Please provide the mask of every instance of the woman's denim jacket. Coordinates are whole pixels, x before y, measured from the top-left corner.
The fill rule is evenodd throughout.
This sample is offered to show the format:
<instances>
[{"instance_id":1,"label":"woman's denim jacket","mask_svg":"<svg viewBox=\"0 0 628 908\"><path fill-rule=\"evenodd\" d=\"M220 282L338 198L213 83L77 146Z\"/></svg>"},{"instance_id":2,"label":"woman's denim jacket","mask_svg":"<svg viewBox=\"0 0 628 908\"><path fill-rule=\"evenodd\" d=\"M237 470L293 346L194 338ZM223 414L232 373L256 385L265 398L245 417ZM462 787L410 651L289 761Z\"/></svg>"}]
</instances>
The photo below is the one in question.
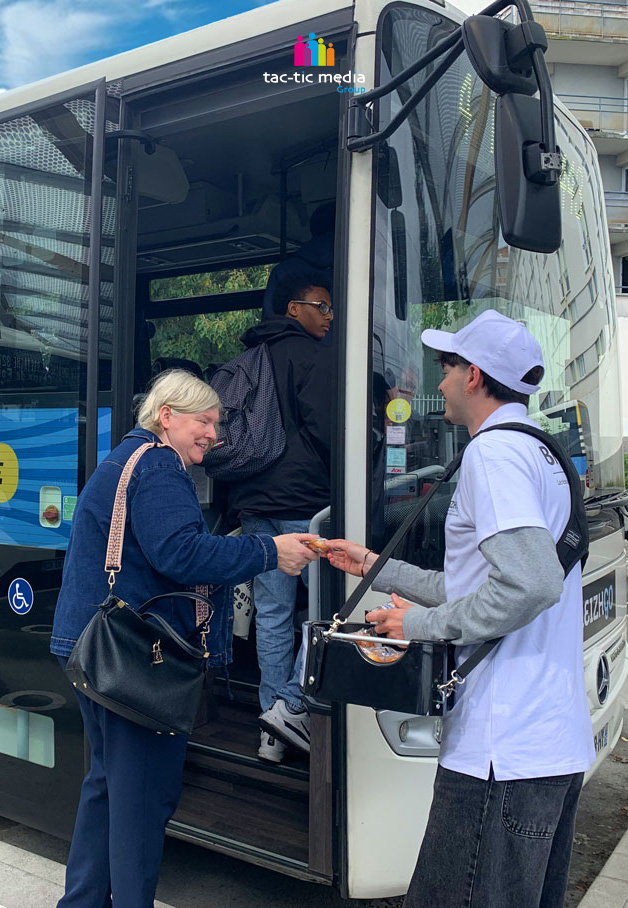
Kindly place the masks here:
<instances>
[{"instance_id":1,"label":"woman's denim jacket","mask_svg":"<svg viewBox=\"0 0 628 908\"><path fill-rule=\"evenodd\" d=\"M207 641L212 666L224 665L231 661L233 617L232 586L278 566L276 547L270 535L245 535L238 537L212 536L204 521L193 481L172 449L156 448L146 452L135 465L127 491L127 510L121 572L117 574L113 593L134 608L158 594L193 588L198 584L208 585L214 612ZM94 607L105 600L109 590L104 565L114 498L122 468L134 450L147 441L159 441L158 437L148 430L135 427L100 464L79 496L74 516L53 627L51 651L57 655L68 656L81 632L94 614ZM181 597L159 602L159 612L178 632L187 637L193 634L196 621L194 603Z\"/></svg>"}]
</instances>

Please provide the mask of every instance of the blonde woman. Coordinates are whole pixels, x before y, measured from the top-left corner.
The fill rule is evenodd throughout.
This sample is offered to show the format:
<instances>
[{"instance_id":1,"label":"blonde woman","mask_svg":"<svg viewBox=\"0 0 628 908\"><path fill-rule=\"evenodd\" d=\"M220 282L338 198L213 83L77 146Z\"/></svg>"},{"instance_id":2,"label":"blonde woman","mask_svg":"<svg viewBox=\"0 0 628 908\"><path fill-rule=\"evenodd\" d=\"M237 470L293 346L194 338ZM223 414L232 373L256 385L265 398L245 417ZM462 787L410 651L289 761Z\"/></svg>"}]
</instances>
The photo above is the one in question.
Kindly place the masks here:
<instances>
[{"instance_id":1,"label":"blonde woman","mask_svg":"<svg viewBox=\"0 0 628 908\"><path fill-rule=\"evenodd\" d=\"M133 452L149 440L171 446L150 448L135 465L127 492L127 513L121 571L116 577L115 594L135 608L155 595L208 585L215 610L211 625L211 665L227 662L228 587L275 568L295 576L316 556L301 542L312 538L309 534L221 536L211 536L204 521L193 482L185 468L200 463L215 441L221 403L212 388L185 370L171 370L158 376L140 407L137 425L101 463L78 498L54 621L51 650L64 666L82 630L93 616L93 605L104 600L108 591L104 562L115 492L122 469ZM187 737L157 734L125 719L78 693L80 709L91 748L91 768L84 780L66 875L66 891L59 908L94 908L114 904L116 908L152 908L162 854L165 826L176 808L181 789ZM179 633L189 638L197 622L193 604L182 598L173 598L161 613Z\"/></svg>"}]
</instances>

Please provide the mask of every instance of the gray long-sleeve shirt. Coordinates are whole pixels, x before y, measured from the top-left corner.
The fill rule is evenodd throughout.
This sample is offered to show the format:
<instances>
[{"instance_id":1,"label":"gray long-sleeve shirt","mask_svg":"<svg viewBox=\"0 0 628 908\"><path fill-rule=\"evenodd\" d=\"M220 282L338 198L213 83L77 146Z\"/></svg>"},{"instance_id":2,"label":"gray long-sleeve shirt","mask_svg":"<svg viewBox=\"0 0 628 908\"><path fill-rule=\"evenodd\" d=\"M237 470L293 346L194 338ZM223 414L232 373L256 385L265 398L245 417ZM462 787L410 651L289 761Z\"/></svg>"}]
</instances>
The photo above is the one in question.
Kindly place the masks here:
<instances>
[{"instance_id":1,"label":"gray long-sleeve shirt","mask_svg":"<svg viewBox=\"0 0 628 908\"><path fill-rule=\"evenodd\" d=\"M490 566L488 578L476 591L451 601L446 601L444 573L424 570L402 561L389 560L373 583L373 590L388 593L395 593L418 604L406 612L403 622L404 638L433 641L445 640L461 645L484 641L510 633L524 626L559 600L562 592L564 573L556 552L555 543L548 530L537 527L522 527L499 532L480 543L480 551Z\"/></svg>"}]
</instances>

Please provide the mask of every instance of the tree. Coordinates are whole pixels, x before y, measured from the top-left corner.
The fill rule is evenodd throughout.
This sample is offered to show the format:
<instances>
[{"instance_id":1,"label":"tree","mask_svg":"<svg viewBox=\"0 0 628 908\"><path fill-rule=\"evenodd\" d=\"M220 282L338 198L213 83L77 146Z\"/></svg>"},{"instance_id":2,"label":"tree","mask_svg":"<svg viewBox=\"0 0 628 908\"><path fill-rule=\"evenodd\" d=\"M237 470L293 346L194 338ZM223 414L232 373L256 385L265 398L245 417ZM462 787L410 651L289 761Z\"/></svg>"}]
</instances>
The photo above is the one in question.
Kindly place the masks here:
<instances>
[{"instance_id":1,"label":"tree","mask_svg":"<svg viewBox=\"0 0 628 908\"><path fill-rule=\"evenodd\" d=\"M161 356L185 358L196 362L203 367L212 362L226 362L242 352L242 345L239 339L248 328L258 323L262 309L236 309L226 312L208 312L189 316L171 317L155 320L156 332L151 341L151 355L153 359ZM212 272L157 279L151 282L151 300L156 301L215 295L240 291L265 288L273 265L257 265L248 267Z\"/></svg>"}]
</instances>

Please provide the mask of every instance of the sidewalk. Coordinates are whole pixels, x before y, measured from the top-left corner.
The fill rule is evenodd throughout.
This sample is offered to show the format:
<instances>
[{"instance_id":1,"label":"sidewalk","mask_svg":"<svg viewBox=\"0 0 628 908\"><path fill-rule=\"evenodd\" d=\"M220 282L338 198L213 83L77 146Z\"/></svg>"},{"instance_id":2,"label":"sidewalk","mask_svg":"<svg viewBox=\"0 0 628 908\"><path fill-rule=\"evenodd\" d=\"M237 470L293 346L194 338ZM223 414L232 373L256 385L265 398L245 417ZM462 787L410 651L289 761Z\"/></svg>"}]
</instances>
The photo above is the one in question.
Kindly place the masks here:
<instances>
[{"instance_id":1,"label":"sidewalk","mask_svg":"<svg viewBox=\"0 0 628 908\"><path fill-rule=\"evenodd\" d=\"M628 908L628 832L626 832L599 874L579 904L579 908Z\"/></svg>"},{"instance_id":2,"label":"sidewalk","mask_svg":"<svg viewBox=\"0 0 628 908\"><path fill-rule=\"evenodd\" d=\"M0 841L0 908L54 908L63 894L65 869L64 865ZM155 908L172 908L161 902L155 902Z\"/></svg>"},{"instance_id":3,"label":"sidewalk","mask_svg":"<svg viewBox=\"0 0 628 908\"><path fill-rule=\"evenodd\" d=\"M54 908L63 893L64 865L0 841L0 908ZM602 870L579 904L579 908L628 908L628 832L626 832ZM155 908L173 908L161 902L155 902Z\"/></svg>"}]
</instances>

